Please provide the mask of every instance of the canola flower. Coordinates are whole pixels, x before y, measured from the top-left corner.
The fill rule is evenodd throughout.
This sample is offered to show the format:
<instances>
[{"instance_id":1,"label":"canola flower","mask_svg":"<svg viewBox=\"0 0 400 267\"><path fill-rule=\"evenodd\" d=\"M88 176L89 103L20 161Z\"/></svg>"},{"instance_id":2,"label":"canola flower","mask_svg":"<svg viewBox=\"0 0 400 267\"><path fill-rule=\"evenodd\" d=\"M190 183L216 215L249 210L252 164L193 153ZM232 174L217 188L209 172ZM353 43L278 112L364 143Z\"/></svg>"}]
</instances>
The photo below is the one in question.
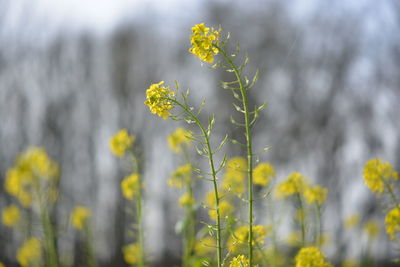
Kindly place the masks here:
<instances>
[{"instance_id":1,"label":"canola flower","mask_svg":"<svg viewBox=\"0 0 400 267\"><path fill-rule=\"evenodd\" d=\"M327 197L328 192L327 188L326 188L319 186L308 186L304 191L304 197L307 203L310 204L314 204L314 203L320 206L323 205Z\"/></svg>"},{"instance_id":2,"label":"canola flower","mask_svg":"<svg viewBox=\"0 0 400 267\"><path fill-rule=\"evenodd\" d=\"M84 229L87 223L88 218L91 216L91 212L90 211L87 207L81 206L76 206L73 211L72 211L70 216L72 224L74 228L80 230Z\"/></svg>"},{"instance_id":3,"label":"canola flower","mask_svg":"<svg viewBox=\"0 0 400 267\"><path fill-rule=\"evenodd\" d=\"M400 233L400 207L395 207L389 211L385 218L385 223L386 231L389 236L391 240L396 240L396 235L399 231Z\"/></svg>"},{"instance_id":4,"label":"canola flower","mask_svg":"<svg viewBox=\"0 0 400 267\"><path fill-rule=\"evenodd\" d=\"M373 192L379 195L385 190L385 182L391 187L391 181L398 179L398 173L394 171L390 163L382 161L381 159L376 158L368 161L365 165L363 171L363 175L366 186Z\"/></svg>"},{"instance_id":5,"label":"canola flower","mask_svg":"<svg viewBox=\"0 0 400 267\"><path fill-rule=\"evenodd\" d=\"M230 262L230 263L229 267L249 267L249 261L244 255L240 255L238 256L233 258Z\"/></svg>"},{"instance_id":6,"label":"canola flower","mask_svg":"<svg viewBox=\"0 0 400 267\"><path fill-rule=\"evenodd\" d=\"M12 204L5 208L4 209L2 213L2 220L3 224L9 227L13 227L16 226L20 219L21 215L20 210L16 205Z\"/></svg>"},{"instance_id":7,"label":"canola flower","mask_svg":"<svg viewBox=\"0 0 400 267\"><path fill-rule=\"evenodd\" d=\"M208 237L204 237L197 241L194 247L195 254L199 256L205 256L214 252L215 250L216 245L216 241L213 237L207 236Z\"/></svg>"},{"instance_id":8,"label":"canola flower","mask_svg":"<svg viewBox=\"0 0 400 267\"><path fill-rule=\"evenodd\" d=\"M36 238L33 237L29 239L18 249L17 254L17 260L19 264L23 267L35 266L39 266L40 261L42 256L42 250L40 241Z\"/></svg>"},{"instance_id":9,"label":"canola flower","mask_svg":"<svg viewBox=\"0 0 400 267\"><path fill-rule=\"evenodd\" d=\"M359 224L360 220L360 216L357 214L351 214L351 215L346 218L345 217L344 223L344 227L347 229L351 229L355 227Z\"/></svg>"},{"instance_id":10,"label":"canola flower","mask_svg":"<svg viewBox=\"0 0 400 267\"><path fill-rule=\"evenodd\" d=\"M290 246L294 247L298 246L301 242L302 234L300 231L294 231L290 233L289 234L285 239L286 244Z\"/></svg>"},{"instance_id":11,"label":"canola flower","mask_svg":"<svg viewBox=\"0 0 400 267\"><path fill-rule=\"evenodd\" d=\"M235 252L244 247L248 245L247 244L249 236L249 227L247 226L241 226L235 230L233 234L228 241L228 247L231 252ZM253 235L252 244L254 246L259 246L264 244L266 236L271 232L271 228L269 226L257 225L253 225L252 228Z\"/></svg>"},{"instance_id":12,"label":"canola flower","mask_svg":"<svg viewBox=\"0 0 400 267\"><path fill-rule=\"evenodd\" d=\"M169 148L174 152L179 154L183 152L183 148L186 146L187 147L191 145L192 141L189 137L191 136L191 132L182 127L178 127L174 132L170 134L167 138Z\"/></svg>"},{"instance_id":13,"label":"canola flower","mask_svg":"<svg viewBox=\"0 0 400 267\"><path fill-rule=\"evenodd\" d=\"M308 184L305 178L301 173L297 172L290 173L286 180L279 184L275 192L276 197L279 199L283 199L283 198L291 196L295 194L302 194L307 187Z\"/></svg>"},{"instance_id":14,"label":"canola flower","mask_svg":"<svg viewBox=\"0 0 400 267\"><path fill-rule=\"evenodd\" d=\"M271 181L272 178L275 177L276 173L274 168L272 164L268 163L261 163L255 167L253 171L253 183L257 185L264 186L268 186Z\"/></svg>"},{"instance_id":15,"label":"canola flower","mask_svg":"<svg viewBox=\"0 0 400 267\"><path fill-rule=\"evenodd\" d=\"M380 228L377 222L373 220L369 220L371 221L366 222L363 228L364 231L367 235L370 240L376 239L378 237L380 230Z\"/></svg>"},{"instance_id":16,"label":"canola flower","mask_svg":"<svg viewBox=\"0 0 400 267\"><path fill-rule=\"evenodd\" d=\"M188 51L193 54L197 57L206 62L211 63L214 61L214 56L219 53L219 49L215 46L219 44L220 31L213 28L206 27L204 23L196 25L192 27L192 33L190 37L191 47Z\"/></svg>"},{"instance_id":17,"label":"canola flower","mask_svg":"<svg viewBox=\"0 0 400 267\"><path fill-rule=\"evenodd\" d=\"M186 192L186 193L183 194L179 200L179 202L180 206L184 207L188 206L192 206L195 202L195 200L190 194Z\"/></svg>"},{"instance_id":18,"label":"canola flower","mask_svg":"<svg viewBox=\"0 0 400 267\"><path fill-rule=\"evenodd\" d=\"M189 182L190 182L191 178L192 170L192 165L190 164L186 164L179 167L178 168L171 176L167 181L167 183L170 187L181 188Z\"/></svg>"},{"instance_id":19,"label":"canola flower","mask_svg":"<svg viewBox=\"0 0 400 267\"><path fill-rule=\"evenodd\" d=\"M164 119L166 119L171 115L170 110L174 108L173 104L169 98L175 97L175 93L168 87L162 86L164 84L164 80L160 82L152 85L146 90L146 101L143 103L148 106L153 114L156 114Z\"/></svg>"},{"instance_id":20,"label":"canola flower","mask_svg":"<svg viewBox=\"0 0 400 267\"><path fill-rule=\"evenodd\" d=\"M316 247L306 247L301 249L298 253L295 258L295 266L298 267L332 267L332 264L326 262L324 254L320 252L318 248Z\"/></svg>"},{"instance_id":21,"label":"canola flower","mask_svg":"<svg viewBox=\"0 0 400 267\"><path fill-rule=\"evenodd\" d=\"M235 157L227 161L226 166L226 171L223 178L222 184L222 188L226 191L232 192L237 195L243 194L246 190L246 180L247 162L245 158L239 157Z\"/></svg>"},{"instance_id":22,"label":"canola flower","mask_svg":"<svg viewBox=\"0 0 400 267\"><path fill-rule=\"evenodd\" d=\"M112 137L110 138L109 143L109 147L111 151L114 155L119 157L123 157L128 149L131 148L131 147L134 142L136 138L135 136L130 136L127 130L128 129L123 129L118 132Z\"/></svg>"},{"instance_id":23,"label":"canola flower","mask_svg":"<svg viewBox=\"0 0 400 267\"><path fill-rule=\"evenodd\" d=\"M132 174L124 178L121 183L121 188L123 196L127 199L130 200L134 199L134 197L138 196L140 192L139 193L141 185L140 184L140 177L138 173L132 173Z\"/></svg>"},{"instance_id":24,"label":"canola flower","mask_svg":"<svg viewBox=\"0 0 400 267\"><path fill-rule=\"evenodd\" d=\"M124 246L122 250L125 262L132 265L139 263L139 262L141 255L141 248L139 244L137 243L134 243Z\"/></svg>"},{"instance_id":25,"label":"canola flower","mask_svg":"<svg viewBox=\"0 0 400 267\"><path fill-rule=\"evenodd\" d=\"M207 195L206 194L205 203L209 209L208 213L210 218L214 221L218 220L217 219L216 205L215 196L213 191L209 191ZM224 218L228 216L233 213L235 209L233 205L227 200L223 200L219 202L219 210L220 218Z\"/></svg>"}]
</instances>

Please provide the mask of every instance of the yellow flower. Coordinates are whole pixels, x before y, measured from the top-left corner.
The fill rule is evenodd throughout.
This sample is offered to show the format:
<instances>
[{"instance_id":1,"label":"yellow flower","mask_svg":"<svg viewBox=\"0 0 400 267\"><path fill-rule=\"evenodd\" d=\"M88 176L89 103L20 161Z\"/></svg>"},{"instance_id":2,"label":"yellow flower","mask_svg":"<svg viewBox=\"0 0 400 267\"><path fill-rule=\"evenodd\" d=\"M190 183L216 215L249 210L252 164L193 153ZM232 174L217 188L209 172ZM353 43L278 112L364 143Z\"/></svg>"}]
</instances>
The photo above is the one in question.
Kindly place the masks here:
<instances>
[{"instance_id":1,"label":"yellow flower","mask_svg":"<svg viewBox=\"0 0 400 267\"><path fill-rule=\"evenodd\" d=\"M213 62L214 58L213 56L219 54L219 49L214 45L218 45L219 41L220 31L214 30L214 28L205 27L204 23L196 25L192 27L192 34L190 37L192 47L188 51L193 54L202 60L209 63Z\"/></svg>"},{"instance_id":2,"label":"yellow flower","mask_svg":"<svg viewBox=\"0 0 400 267\"><path fill-rule=\"evenodd\" d=\"M398 173L393 170L392 166L388 163L376 158L377 159L372 159L367 162L364 168L363 173L364 180L366 185L371 191L380 195L384 191L385 187L384 179L388 182L390 187L390 180L398 180Z\"/></svg>"},{"instance_id":3,"label":"yellow flower","mask_svg":"<svg viewBox=\"0 0 400 267\"><path fill-rule=\"evenodd\" d=\"M167 137L168 145L171 150L176 153L182 153L183 151L183 147L186 146L190 146L192 142L192 141L189 137L191 136L191 132L187 130L182 127L178 127L172 134Z\"/></svg>"},{"instance_id":4,"label":"yellow flower","mask_svg":"<svg viewBox=\"0 0 400 267\"><path fill-rule=\"evenodd\" d=\"M83 206L76 206L74 210L72 211L70 216L73 227L79 230L82 230L86 226L87 220L91 215L91 213L89 209Z\"/></svg>"},{"instance_id":5,"label":"yellow flower","mask_svg":"<svg viewBox=\"0 0 400 267\"><path fill-rule=\"evenodd\" d=\"M0 267L5 267L5 266L1 261L0 263Z\"/></svg>"},{"instance_id":6,"label":"yellow flower","mask_svg":"<svg viewBox=\"0 0 400 267\"><path fill-rule=\"evenodd\" d=\"M396 239L396 235L400 230L400 207L396 207L389 211L385 218L385 221L386 231L392 241Z\"/></svg>"},{"instance_id":7,"label":"yellow flower","mask_svg":"<svg viewBox=\"0 0 400 267\"><path fill-rule=\"evenodd\" d=\"M2 220L3 224L9 227L13 227L14 226L19 222L20 218L21 217L19 208L15 205L11 205L5 208L4 209L2 213Z\"/></svg>"},{"instance_id":8,"label":"yellow flower","mask_svg":"<svg viewBox=\"0 0 400 267\"><path fill-rule=\"evenodd\" d=\"M253 183L257 185L266 186L268 186L271 180L276 174L274 167L269 163L260 163L253 171Z\"/></svg>"},{"instance_id":9,"label":"yellow flower","mask_svg":"<svg viewBox=\"0 0 400 267\"><path fill-rule=\"evenodd\" d=\"M194 249L196 255L200 256L204 256L208 254L210 254L214 252L216 247L216 240L213 238L209 236L207 237L205 237L196 242Z\"/></svg>"},{"instance_id":10,"label":"yellow flower","mask_svg":"<svg viewBox=\"0 0 400 267\"><path fill-rule=\"evenodd\" d=\"M18 249L17 254L17 260L20 265L24 267L33 266L39 266L39 263L42 255L41 248L41 244L39 240L33 237L29 239Z\"/></svg>"},{"instance_id":11,"label":"yellow flower","mask_svg":"<svg viewBox=\"0 0 400 267\"><path fill-rule=\"evenodd\" d=\"M124 178L121 183L121 188L123 196L127 199L131 200L136 196L139 194L140 187L140 178L139 174L135 173L132 174Z\"/></svg>"},{"instance_id":12,"label":"yellow flower","mask_svg":"<svg viewBox=\"0 0 400 267\"><path fill-rule=\"evenodd\" d=\"M187 183L191 181L192 168L191 164L187 164L180 166L171 176L167 182L170 187L181 188Z\"/></svg>"},{"instance_id":13,"label":"yellow flower","mask_svg":"<svg viewBox=\"0 0 400 267\"><path fill-rule=\"evenodd\" d=\"M148 106L153 114L156 114L162 118L167 119L171 115L169 110L174 109L173 103L167 98L174 98L175 94L169 87L161 86L164 82L164 80L156 84L152 84L146 91L146 101L143 103Z\"/></svg>"},{"instance_id":14,"label":"yellow flower","mask_svg":"<svg viewBox=\"0 0 400 267\"><path fill-rule=\"evenodd\" d=\"M235 252L240 249L247 245L249 232L249 227L247 226L244 226L240 227L234 231L233 236L230 237L228 241L228 247L231 252ZM264 244L266 236L270 233L271 229L271 227L269 226L255 225L253 226L252 227L253 237L252 244L253 246L257 245L258 246Z\"/></svg>"},{"instance_id":15,"label":"yellow flower","mask_svg":"<svg viewBox=\"0 0 400 267\"><path fill-rule=\"evenodd\" d=\"M247 162L245 158L239 157L234 157L227 162L226 167L226 171L222 183L222 188L227 191L229 191L235 194L239 195L244 193L246 189L246 180Z\"/></svg>"},{"instance_id":16,"label":"yellow flower","mask_svg":"<svg viewBox=\"0 0 400 267\"><path fill-rule=\"evenodd\" d=\"M17 158L16 165L20 169L26 172L30 175L38 177L44 179L54 178L58 176L59 172L59 168L58 164L51 159L48 155L44 148L40 147L29 147L24 153L20 154Z\"/></svg>"},{"instance_id":17,"label":"yellow flower","mask_svg":"<svg viewBox=\"0 0 400 267\"><path fill-rule=\"evenodd\" d=\"M355 267L359 266L357 262L357 261L350 259L346 259L348 260L344 260L342 264L342 267Z\"/></svg>"},{"instance_id":18,"label":"yellow flower","mask_svg":"<svg viewBox=\"0 0 400 267\"><path fill-rule=\"evenodd\" d=\"M298 172L293 172L288 176L286 180L279 184L275 192L275 194L278 199L282 199L289 196L296 194L301 194L307 186L307 182L302 174Z\"/></svg>"},{"instance_id":19,"label":"yellow flower","mask_svg":"<svg viewBox=\"0 0 400 267\"><path fill-rule=\"evenodd\" d=\"M141 256L141 249L139 244L137 243L133 243L128 245L127 245L122 249L124 257L125 262L132 265L138 263Z\"/></svg>"},{"instance_id":20,"label":"yellow flower","mask_svg":"<svg viewBox=\"0 0 400 267\"><path fill-rule=\"evenodd\" d=\"M359 224L360 220L360 218L358 214L353 214L349 216L344 220L344 225L346 229L350 229L353 228Z\"/></svg>"},{"instance_id":21,"label":"yellow flower","mask_svg":"<svg viewBox=\"0 0 400 267\"><path fill-rule=\"evenodd\" d=\"M238 256L233 258L230 263L229 267L249 267L249 261L244 255L240 255Z\"/></svg>"},{"instance_id":22,"label":"yellow flower","mask_svg":"<svg viewBox=\"0 0 400 267\"><path fill-rule=\"evenodd\" d=\"M234 210L234 206L227 201L226 200L222 200L219 204L219 208L220 218L224 218L230 215ZM208 213L211 219L215 221L217 220L217 213L216 208L214 208L210 210L209 209Z\"/></svg>"},{"instance_id":23,"label":"yellow flower","mask_svg":"<svg viewBox=\"0 0 400 267\"><path fill-rule=\"evenodd\" d=\"M285 240L288 245L294 247L299 245L301 241L301 232L299 231L293 231L287 236Z\"/></svg>"},{"instance_id":24,"label":"yellow flower","mask_svg":"<svg viewBox=\"0 0 400 267\"><path fill-rule=\"evenodd\" d=\"M109 147L112 153L116 156L121 157L125 155L126 151L127 150L131 147L136 138L135 136L130 136L127 130L128 129L123 129L118 132L112 137L110 138L109 143Z\"/></svg>"},{"instance_id":25,"label":"yellow flower","mask_svg":"<svg viewBox=\"0 0 400 267\"><path fill-rule=\"evenodd\" d=\"M380 228L377 222L373 220L369 220L371 221L366 222L364 226L364 230L368 237L372 240L376 238L379 234L380 230Z\"/></svg>"},{"instance_id":26,"label":"yellow flower","mask_svg":"<svg viewBox=\"0 0 400 267\"><path fill-rule=\"evenodd\" d=\"M189 193L184 193L180 199L179 198L179 203L182 207L187 206L191 206L195 203L195 199L192 197L191 197Z\"/></svg>"},{"instance_id":27,"label":"yellow flower","mask_svg":"<svg viewBox=\"0 0 400 267\"><path fill-rule=\"evenodd\" d=\"M328 192L327 188L322 187L318 186L310 186L306 188L304 192L304 196L307 203L311 204L316 203L317 205L321 205L325 202Z\"/></svg>"},{"instance_id":28,"label":"yellow flower","mask_svg":"<svg viewBox=\"0 0 400 267\"><path fill-rule=\"evenodd\" d=\"M295 259L296 267L331 267L333 266L329 263L325 261L325 256L315 247L305 247L307 248L302 248L298 253Z\"/></svg>"}]
</instances>

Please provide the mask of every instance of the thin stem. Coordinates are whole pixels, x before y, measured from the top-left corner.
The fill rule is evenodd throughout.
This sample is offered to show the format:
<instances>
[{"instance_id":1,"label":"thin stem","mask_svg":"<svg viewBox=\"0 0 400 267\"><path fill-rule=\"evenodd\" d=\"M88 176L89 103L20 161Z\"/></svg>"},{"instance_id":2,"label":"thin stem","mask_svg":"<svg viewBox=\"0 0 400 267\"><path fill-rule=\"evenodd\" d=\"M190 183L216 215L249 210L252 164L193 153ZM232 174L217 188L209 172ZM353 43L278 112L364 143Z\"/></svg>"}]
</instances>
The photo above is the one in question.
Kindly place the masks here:
<instances>
[{"instance_id":1,"label":"thin stem","mask_svg":"<svg viewBox=\"0 0 400 267\"><path fill-rule=\"evenodd\" d=\"M399 201L395 195L392 188L388 182L382 177L381 178L381 179L383 182L386 188L387 188L390 195L392 199L392 200L396 206L397 207L399 207L400 206L400 202Z\"/></svg>"},{"instance_id":2,"label":"thin stem","mask_svg":"<svg viewBox=\"0 0 400 267\"><path fill-rule=\"evenodd\" d=\"M322 228L321 211L321 206L318 204L316 204L316 208L317 228L318 226L317 235L316 233L317 238L316 243L318 247L321 247L322 243Z\"/></svg>"},{"instance_id":3,"label":"thin stem","mask_svg":"<svg viewBox=\"0 0 400 267\"><path fill-rule=\"evenodd\" d=\"M201 131L203 135L207 150L209 160L209 164L211 169L212 180L213 184L214 194L216 202L216 213L217 241L217 267L221 267L222 261L222 255L221 232L220 218L219 201L219 196L217 182L216 171L214 163L213 156L209 139L207 132L204 127L199 120L187 107L183 105L175 99L167 98L172 102L181 107L193 120L197 124Z\"/></svg>"},{"instance_id":4,"label":"thin stem","mask_svg":"<svg viewBox=\"0 0 400 267\"><path fill-rule=\"evenodd\" d=\"M231 58L229 57L224 49L219 48L222 54L232 68L236 77L238 81L241 94L242 98L243 107L245 122L246 140L247 156L247 165L248 187L248 213L249 221L248 228L249 226L248 248L249 266L253 266L253 233L252 229L253 223L253 178L253 157L252 148L251 123L249 117L249 113L248 102L247 98L246 89L243 83L239 70L236 66Z\"/></svg>"},{"instance_id":5,"label":"thin stem","mask_svg":"<svg viewBox=\"0 0 400 267\"><path fill-rule=\"evenodd\" d=\"M302 238L302 247L304 247L305 243L305 214L303 202L301 198L300 193L296 193L296 196L298 200L300 207L300 222Z\"/></svg>"}]
</instances>

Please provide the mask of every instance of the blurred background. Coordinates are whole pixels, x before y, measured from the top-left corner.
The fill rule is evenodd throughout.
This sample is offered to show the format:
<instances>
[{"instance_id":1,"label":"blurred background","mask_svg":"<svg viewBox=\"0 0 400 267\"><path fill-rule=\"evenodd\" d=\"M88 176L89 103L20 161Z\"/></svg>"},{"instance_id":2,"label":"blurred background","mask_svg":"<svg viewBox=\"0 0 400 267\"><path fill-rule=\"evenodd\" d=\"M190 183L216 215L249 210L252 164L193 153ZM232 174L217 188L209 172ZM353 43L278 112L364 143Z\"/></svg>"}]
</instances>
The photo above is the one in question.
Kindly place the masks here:
<instances>
[{"instance_id":1,"label":"blurred background","mask_svg":"<svg viewBox=\"0 0 400 267\"><path fill-rule=\"evenodd\" d=\"M259 158L275 164L278 179L284 179L291 171L300 171L312 181L330 188L323 225L331 240L326 253L332 258L356 257L365 242L355 233L344 232L342 224L344 218L354 213L361 214L361 220L376 218L383 225L382 206L363 184L362 167L369 158L378 157L390 162L399 172L400 155L400 2L396 0L248 0L148 1L130 0L58 0L0 0L0 209L12 201L3 191L3 182L7 169L11 167L17 154L29 146L43 146L61 166L62 176L60 187L62 198L56 209L58 224L67 218L74 205L86 205L93 210L97 257L103 265L124 266L121 248L127 241L123 233L125 211L119 185L121 178L125 176L124 162L115 158L108 149L108 139L121 128L126 128L137 137L136 145L142 153L145 184L145 239L154 266L173 266L168 261L179 259L181 242L174 229L181 212L175 190L167 188L166 180L180 162L168 148L166 138L179 124L170 120L163 120L151 114L143 103L146 89L152 83L163 80L171 86L176 79L182 88L191 88L190 102L198 106L203 98L207 99L204 117L216 113L215 143L227 133L234 137L239 135L238 129L231 124L229 118L233 110L231 93L216 86L219 80L229 78L224 72L212 70L188 52L190 27L201 22L214 27L222 26L250 57L250 70L260 69L260 80L251 92L251 104L269 103L254 129L256 148L272 147ZM0 259L7 262L13 259L20 240L8 229L3 226L0 230ZM382 227L381 234L373 251L375 258L385 261L395 255L394 245L390 245ZM75 235L71 229L60 233L60 248L73 254ZM243 155L240 148L229 145L224 151L229 156ZM201 184L196 192L200 197L210 184Z\"/></svg>"}]
</instances>

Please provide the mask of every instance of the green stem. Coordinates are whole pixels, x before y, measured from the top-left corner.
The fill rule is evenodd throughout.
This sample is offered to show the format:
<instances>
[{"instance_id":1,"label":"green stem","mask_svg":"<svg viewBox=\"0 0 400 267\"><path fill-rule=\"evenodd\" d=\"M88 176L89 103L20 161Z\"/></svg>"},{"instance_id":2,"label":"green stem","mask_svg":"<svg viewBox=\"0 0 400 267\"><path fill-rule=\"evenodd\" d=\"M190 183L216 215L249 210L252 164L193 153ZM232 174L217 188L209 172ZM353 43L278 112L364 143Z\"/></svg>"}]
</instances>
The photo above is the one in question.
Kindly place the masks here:
<instances>
[{"instance_id":1,"label":"green stem","mask_svg":"<svg viewBox=\"0 0 400 267\"><path fill-rule=\"evenodd\" d=\"M222 255L221 232L220 218L219 201L219 196L217 182L216 172L214 163L213 156L209 139L207 132L204 127L199 120L187 107L183 105L175 99L167 98L172 102L182 108L193 120L198 126L203 134L205 143L207 148L207 152L209 160L209 164L211 169L212 180L213 184L214 194L216 202L216 220L217 242L217 267L221 267L222 261Z\"/></svg>"},{"instance_id":2,"label":"green stem","mask_svg":"<svg viewBox=\"0 0 400 267\"><path fill-rule=\"evenodd\" d=\"M137 214L137 223L136 221L137 226L138 236L140 248L139 262L138 263L139 267L143 267L145 266L144 255L144 239L143 235L142 218L142 199L141 188L139 188L139 191L136 202Z\"/></svg>"},{"instance_id":3,"label":"green stem","mask_svg":"<svg viewBox=\"0 0 400 267\"><path fill-rule=\"evenodd\" d=\"M305 234L306 236L305 229L305 212L303 202L301 198L300 193L296 193L297 198L299 202L300 208L300 213L301 211L300 218L301 231L302 237L302 247L304 247L305 243Z\"/></svg>"},{"instance_id":4,"label":"green stem","mask_svg":"<svg viewBox=\"0 0 400 267\"><path fill-rule=\"evenodd\" d=\"M253 223L253 173L253 162L252 143L251 128L249 116L249 112L247 96L246 91L242 78L238 69L231 58L229 57L224 49L219 48L222 54L232 68L237 79L239 83L239 88L241 93L244 113L245 123L246 138L247 156L247 165L248 187L248 214L249 220L248 225L249 229L248 246L248 250L249 266L253 267L253 233L252 229Z\"/></svg>"},{"instance_id":5,"label":"green stem","mask_svg":"<svg viewBox=\"0 0 400 267\"><path fill-rule=\"evenodd\" d=\"M383 182L386 188L387 188L390 195L392 199L392 200L396 206L397 207L399 207L400 206L400 202L399 201L395 195L392 188L388 182L382 177L381 178L381 179Z\"/></svg>"},{"instance_id":6,"label":"green stem","mask_svg":"<svg viewBox=\"0 0 400 267\"><path fill-rule=\"evenodd\" d=\"M316 204L316 208L317 212L316 211L317 225L318 229L316 234L317 238L316 243L318 247L321 247L322 243L322 228L321 211L321 206L318 204Z\"/></svg>"},{"instance_id":7,"label":"green stem","mask_svg":"<svg viewBox=\"0 0 400 267\"><path fill-rule=\"evenodd\" d=\"M88 256L87 261L88 267L97 267L97 265L94 251L93 244L94 244L93 239L93 235L88 223L86 221L84 230L85 232L85 238L86 248Z\"/></svg>"}]
</instances>

